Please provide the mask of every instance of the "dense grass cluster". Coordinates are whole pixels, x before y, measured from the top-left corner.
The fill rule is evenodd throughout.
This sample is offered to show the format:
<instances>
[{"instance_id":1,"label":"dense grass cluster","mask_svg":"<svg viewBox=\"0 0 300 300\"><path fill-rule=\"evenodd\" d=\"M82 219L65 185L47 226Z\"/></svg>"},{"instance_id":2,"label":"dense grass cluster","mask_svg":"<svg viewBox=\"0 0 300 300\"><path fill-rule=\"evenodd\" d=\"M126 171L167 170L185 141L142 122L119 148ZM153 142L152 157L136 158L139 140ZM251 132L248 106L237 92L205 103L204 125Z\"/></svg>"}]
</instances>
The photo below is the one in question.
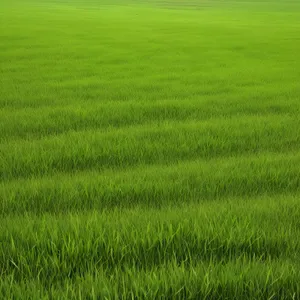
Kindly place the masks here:
<instances>
[{"instance_id":1,"label":"dense grass cluster","mask_svg":"<svg viewBox=\"0 0 300 300\"><path fill-rule=\"evenodd\" d=\"M0 299L300 299L300 151L300 3L292 0L245 1L233 0L144 0L0 0Z\"/></svg>"}]
</instances>

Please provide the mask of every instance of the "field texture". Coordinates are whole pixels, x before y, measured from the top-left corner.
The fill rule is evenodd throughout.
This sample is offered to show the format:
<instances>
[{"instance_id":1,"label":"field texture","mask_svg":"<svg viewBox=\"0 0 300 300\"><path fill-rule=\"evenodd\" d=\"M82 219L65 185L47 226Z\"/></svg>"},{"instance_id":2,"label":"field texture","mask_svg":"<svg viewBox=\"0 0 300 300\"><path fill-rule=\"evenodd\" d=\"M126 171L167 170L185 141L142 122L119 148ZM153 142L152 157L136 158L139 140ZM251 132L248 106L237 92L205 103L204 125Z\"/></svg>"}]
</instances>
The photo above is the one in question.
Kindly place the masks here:
<instances>
[{"instance_id":1,"label":"field texture","mask_svg":"<svg viewBox=\"0 0 300 300\"><path fill-rule=\"evenodd\" d=\"M0 0L0 299L300 299L300 16L300 2L289 0L218 0Z\"/></svg>"}]
</instances>

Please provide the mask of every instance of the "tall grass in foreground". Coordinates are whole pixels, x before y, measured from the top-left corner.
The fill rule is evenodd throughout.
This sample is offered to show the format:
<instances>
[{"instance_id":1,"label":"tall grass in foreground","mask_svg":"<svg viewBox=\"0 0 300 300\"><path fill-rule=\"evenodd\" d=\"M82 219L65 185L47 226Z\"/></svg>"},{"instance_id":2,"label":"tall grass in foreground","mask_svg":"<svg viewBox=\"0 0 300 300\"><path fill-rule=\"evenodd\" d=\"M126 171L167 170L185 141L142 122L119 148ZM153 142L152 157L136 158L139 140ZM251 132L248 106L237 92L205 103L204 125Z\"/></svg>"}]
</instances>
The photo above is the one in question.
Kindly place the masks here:
<instances>
[{"instance_id":1,"label":"tall grass in foreground","mask_svg":"<svg viewBox=\"0 0 300 300\"><path fill-rule=\"evenodd\" d=\"M110 0L0 0L0 299L291 299L300 299L300 204L300 101L300 58L300 6L297 1L287 0L250 1L184 0L164 1Z\"/></svg>"},{"instance_id":2,"label":"tall grass in foreground","mask_svg":"<svg viewBox=\"0 0 300 300\"><path fill-rule=\"evenodd\" d=\"M276 295L276 299L296 298L300 297L299 280L299 259L298 255L300 235L299 227L300 213L297 197L273 197L244 200L239 199L222 202L217 201L188 207L146 211L141 208L113 212L48 215L38 217L31 214L21 217L8 217L3 219L0 234L3 245L0 260L2 277L1 288L2 294L21 295L24 291L28 298L45 296L60 297L79 297L95 299L96 297L129 298L133 295L144 298L166 297L175 298L203 297L226 298L242 297L251 298L271 298Z\"/></svg>"}]
</instances>

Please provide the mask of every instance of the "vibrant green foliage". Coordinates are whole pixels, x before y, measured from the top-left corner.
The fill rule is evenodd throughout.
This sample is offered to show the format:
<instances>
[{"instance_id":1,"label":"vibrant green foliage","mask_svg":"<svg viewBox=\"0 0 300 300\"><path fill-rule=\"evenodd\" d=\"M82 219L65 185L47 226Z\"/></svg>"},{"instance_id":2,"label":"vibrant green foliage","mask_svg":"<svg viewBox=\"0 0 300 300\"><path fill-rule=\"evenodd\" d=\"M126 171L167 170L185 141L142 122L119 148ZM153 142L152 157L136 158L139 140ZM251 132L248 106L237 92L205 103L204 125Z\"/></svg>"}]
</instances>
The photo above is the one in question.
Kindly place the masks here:
<instances>
[{"instance_id":1,"label":"vibrant green foliage","mask_svg":"<svg viewBox=\"0 0 300 300\"><path fill-rule=\"evenodd\" d=\"M291 0L246 1L232 0L145 0L0 0L0 290L0 299L300 299L300 207L299 203L300 187L300 2Z\"/></svg>"}]
</instances>

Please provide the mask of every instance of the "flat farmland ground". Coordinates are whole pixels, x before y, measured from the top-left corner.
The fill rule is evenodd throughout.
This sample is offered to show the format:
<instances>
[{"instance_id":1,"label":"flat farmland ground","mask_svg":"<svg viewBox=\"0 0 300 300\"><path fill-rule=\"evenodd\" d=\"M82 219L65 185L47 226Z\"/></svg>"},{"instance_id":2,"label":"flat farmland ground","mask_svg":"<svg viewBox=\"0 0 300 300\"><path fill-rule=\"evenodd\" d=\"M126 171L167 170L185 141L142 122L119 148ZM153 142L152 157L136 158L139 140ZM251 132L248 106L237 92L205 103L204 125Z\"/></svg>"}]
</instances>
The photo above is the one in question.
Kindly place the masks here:
<instances>
[{"instance_id":1,"label":"flat farmland ground","mask_svg":"<svg viewBox=\"0 0 300 300\"><path fill-rule=\"evenodd\" d=\"M267 1L165 0L142 1L120 0L0 0L0 299L300 299L300 7L300 1L271 0Z\"/></svg>"}]
</instances>

